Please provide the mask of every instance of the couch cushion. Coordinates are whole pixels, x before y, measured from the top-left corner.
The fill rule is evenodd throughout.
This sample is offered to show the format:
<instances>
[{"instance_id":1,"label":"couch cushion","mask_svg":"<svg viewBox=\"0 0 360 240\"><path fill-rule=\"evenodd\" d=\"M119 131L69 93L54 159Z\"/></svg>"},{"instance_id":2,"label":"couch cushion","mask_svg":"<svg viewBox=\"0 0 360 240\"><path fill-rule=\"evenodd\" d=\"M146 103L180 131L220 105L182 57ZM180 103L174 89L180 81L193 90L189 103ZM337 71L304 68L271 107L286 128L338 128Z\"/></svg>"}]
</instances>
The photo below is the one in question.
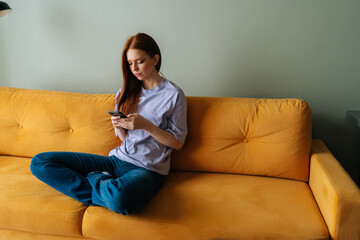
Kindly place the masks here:
<instances>
[{"instance_id":1,"label":"couch cushion","mask_svg":"<svg viewBox=\"0 0 360 240\"><path fill-rule=\"evenodd\" d=\"M64 236L82 236L81 226L82 222L82 218L86 207L85 205L57 191L36 179L31 173L29 169L31 158L25 158L5 156L0 156L0 228L37 233L52 234Z\"/></svg>"},{"instance_id":2,"label":"couch cushion","mask_svg":"<svg viewBox=\"0 0 360 240\"><path fill-rule=\"evenodd\" d=\"M272 176L307 181L309 172L309 158L311 142L311 110L305 101L294 99L255 99L233 98L199 97L187 97L188 103L188 134L185 145L181 151L173 153L172 169L179 170L233 173ZM107 111L114 109L114 94L82 94L76 93L10 88L0 87L0 146L0 154L9 155L31 157L40 152L56 150L86 152L107 155L109 151L121 143L116 137Z\"/></svg>"},{"instance_id":3,"label":"couch cushion","mask_svg":"<svg viewBox=\"0 0 360 240\"><path fill-rule=\"evenodd\" d=\"M68 237L64 238L64 236L54 235L50 235L31 233L13 230L0 229L0 239L7 240L55 240L82 240L85 238L81 237Z\"/></svg>"},{"instance_id":4,"label":"couch cushion","mask_svg":"<svg viewBox=\"0 0 360 240\"><path fill-rule=\"evenodd\" d=\"M73 151L84 152L107 155L109 151L120 144L114 133L109 114L106 112L114 109L114 94L84 94L76 93L10 88L0 88L0 110L1 114L0 121L0 154L18 156L31 157L40 152L47 151Z\"/></svg>"},{"instance_id":5,"label":"couch cushion","mask_svg":"<svg viewBox=\"0 0 360 240\"><path fill-rule=\"evenodd\" d=\"M309 173L309 159L311 148L311 111L306 101L295 99L255 99L233 98L199 97L188 97L188 135L184 147L180 152L173 152L172 169L181 170L233 173L272 176L307 181Z\"/></svg>"},{"instance_id":6,"label":"couch cushion","mask_svg":"<svg viewBox=\"0 0 360 240\"><path fill-rule=\"evenodd\" d=\"M178 172L172 172L167 178L163 187L160 191L149 203L146 207L134 215L122 216L102 207L90 207L86 210L83 222L83 230L84 236L99 239L125 239L129 240L178 239L196 240L215 239L311 239L328 239L327 229L307 183L291 180L263 177L229 174Z\"/></svg>"}]
</instances>

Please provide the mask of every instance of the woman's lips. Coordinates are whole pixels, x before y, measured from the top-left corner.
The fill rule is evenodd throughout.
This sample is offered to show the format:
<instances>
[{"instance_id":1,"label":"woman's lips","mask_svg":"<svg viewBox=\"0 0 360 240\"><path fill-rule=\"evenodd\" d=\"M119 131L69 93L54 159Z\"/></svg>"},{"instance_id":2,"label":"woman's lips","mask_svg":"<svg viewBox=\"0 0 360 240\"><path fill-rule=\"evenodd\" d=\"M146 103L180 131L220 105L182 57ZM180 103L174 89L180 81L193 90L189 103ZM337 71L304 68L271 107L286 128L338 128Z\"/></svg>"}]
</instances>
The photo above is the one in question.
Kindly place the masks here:
<instances>
[{"instance_id":1,"label":"woman's lips","mask_svg":"<svg viewBox=\"0 0 360 240\"><path fill-rule=\"evenodd\" d=\"M137 77L141 76L141 73L140 73L133 74Z\"/></svg>"}]
</instances>

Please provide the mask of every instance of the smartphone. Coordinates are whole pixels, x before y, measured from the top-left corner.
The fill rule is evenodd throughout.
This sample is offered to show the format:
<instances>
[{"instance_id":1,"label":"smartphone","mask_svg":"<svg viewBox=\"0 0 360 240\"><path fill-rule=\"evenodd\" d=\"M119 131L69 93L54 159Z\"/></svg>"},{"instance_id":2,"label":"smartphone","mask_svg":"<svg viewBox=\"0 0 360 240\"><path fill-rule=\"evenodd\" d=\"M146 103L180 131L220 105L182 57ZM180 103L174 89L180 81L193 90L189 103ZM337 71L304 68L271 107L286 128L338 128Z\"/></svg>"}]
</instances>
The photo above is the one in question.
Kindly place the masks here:
<instances>
[{"instance_id":1,"label":"smartphone","mask_svg":"<svg viewBox=\"0 0 360 240\"><path fill-rule=\"evenodd\" d=\"M110 114L113 116L120 116L122 118L127 118L127 116L121 112L117 111L109 111L109 115Z\"/></svg>"}]
</instances>

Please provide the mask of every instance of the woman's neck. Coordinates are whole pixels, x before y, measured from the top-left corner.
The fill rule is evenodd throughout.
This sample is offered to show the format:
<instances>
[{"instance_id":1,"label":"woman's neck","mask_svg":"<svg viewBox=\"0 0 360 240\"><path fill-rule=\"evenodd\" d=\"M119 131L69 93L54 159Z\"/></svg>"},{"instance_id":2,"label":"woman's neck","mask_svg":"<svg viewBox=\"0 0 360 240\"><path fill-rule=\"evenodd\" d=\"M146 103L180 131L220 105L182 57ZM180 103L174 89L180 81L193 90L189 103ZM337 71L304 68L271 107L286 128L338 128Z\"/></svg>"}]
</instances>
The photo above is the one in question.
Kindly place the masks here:
<instances>
[{"instance_id":1,"label":"woman's neck","mask_svg":"<svg viewBox=\"0 0 360 240\"><path fill-rule=\"evenodd\" d=\"M154 77L147 80L143 80L142 83L143 88L148 90L149 89L153 89L157 87L161 82L162 81L162 77L156 72L156 75Z\"/></svg>"}]
</instances>

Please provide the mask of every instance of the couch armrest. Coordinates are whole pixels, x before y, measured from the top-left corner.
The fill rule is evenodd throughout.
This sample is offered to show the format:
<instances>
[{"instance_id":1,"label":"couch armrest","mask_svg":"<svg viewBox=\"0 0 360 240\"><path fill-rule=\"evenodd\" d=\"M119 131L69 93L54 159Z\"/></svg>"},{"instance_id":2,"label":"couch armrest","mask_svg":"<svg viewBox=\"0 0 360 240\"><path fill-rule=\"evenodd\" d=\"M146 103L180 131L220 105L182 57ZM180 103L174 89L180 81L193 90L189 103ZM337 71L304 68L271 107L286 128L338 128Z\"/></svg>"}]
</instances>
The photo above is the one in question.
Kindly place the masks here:
<instances>
[{"instance_id":1,"label":"couch armrest","mask_svg":"<svg viewBox=\"0 0 360 240\"><path fill-rule=\"evenodd\" d=\"M327 225L331 238L337 240L360 240L360 193L359 188L327 148L323 142L319 140L313 140L312 145L312 150L310 168L309 185L325 221Z\"/></svg>"}]
</instances>

